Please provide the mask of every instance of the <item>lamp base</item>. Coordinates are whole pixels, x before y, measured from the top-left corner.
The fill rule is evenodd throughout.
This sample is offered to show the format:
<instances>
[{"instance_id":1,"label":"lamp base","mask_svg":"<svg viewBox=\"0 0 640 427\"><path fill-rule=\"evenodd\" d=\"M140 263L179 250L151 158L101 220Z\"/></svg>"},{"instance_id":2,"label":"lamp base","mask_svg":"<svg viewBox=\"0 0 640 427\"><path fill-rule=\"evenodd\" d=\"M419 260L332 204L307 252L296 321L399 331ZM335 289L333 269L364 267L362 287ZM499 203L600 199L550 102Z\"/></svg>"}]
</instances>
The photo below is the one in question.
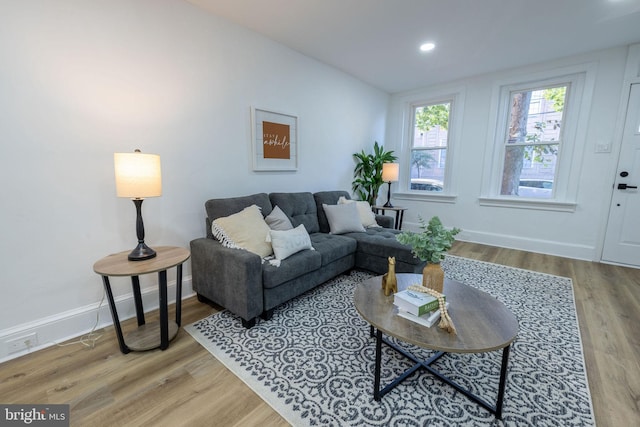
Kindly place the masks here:
<instances>
[{"instance_id":1,"label":"lamp base","mask_svg":"<svg viewBox=\"0 0 640 427\"><path fill-rule=\"evenodd\" d=\"M156 251L148 247L144 242L140 242L136 248L128 255L128 261L141 261L153 258L156 256Z\"/></svg>"},{"instance_id":2,"label":"lamp base","mask_svg":"<svg viewBox=\"0 0 640 427\"><path fill-rule=\"evenodd\" d=\"M382 206L388 208L393 208L393 206L390 201L390 191L391 183L389 180L388 185L388 187L387 202Z\"/></svg>"}]
</instances>

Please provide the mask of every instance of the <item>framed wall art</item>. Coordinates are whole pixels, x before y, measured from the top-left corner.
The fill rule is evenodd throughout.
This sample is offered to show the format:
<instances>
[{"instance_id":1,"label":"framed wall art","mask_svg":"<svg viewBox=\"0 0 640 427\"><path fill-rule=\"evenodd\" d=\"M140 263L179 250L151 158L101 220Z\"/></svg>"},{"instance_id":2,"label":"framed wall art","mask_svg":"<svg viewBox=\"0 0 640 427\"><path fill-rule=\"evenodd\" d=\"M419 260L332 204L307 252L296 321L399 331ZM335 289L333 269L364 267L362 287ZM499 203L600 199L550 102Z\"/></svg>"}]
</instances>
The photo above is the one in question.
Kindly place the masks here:
<instances>
[{"instance_id":1,"label":"framed wall art","mask_svg":"<svg viewBox=\"0 0 640 427\"><path fill-rule=\"evenodd\" d=\"M299 151L298 134L298 118L293 115L275 112L252 107L251 111L253 171L296 171L298 167L298 155Z\"/></svg>"}]
</instances>

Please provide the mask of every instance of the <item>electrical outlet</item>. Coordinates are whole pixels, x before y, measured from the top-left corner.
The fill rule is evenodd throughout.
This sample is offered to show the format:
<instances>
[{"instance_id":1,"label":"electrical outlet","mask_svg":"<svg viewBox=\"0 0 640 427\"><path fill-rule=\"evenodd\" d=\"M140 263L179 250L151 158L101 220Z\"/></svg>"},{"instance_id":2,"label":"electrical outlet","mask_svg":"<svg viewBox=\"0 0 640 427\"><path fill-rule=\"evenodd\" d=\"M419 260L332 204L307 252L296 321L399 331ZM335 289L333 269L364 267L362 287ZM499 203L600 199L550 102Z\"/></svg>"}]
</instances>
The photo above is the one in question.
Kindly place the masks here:
<instances>
[{"instance_id":1,"label":"electrical outlet","mask_svg":"<svg viewBox=\"0 0 640 427\"><path fill-rule=\"evenodd\" d=\"M33 333L27 334L20 337L14 338L5 342L9 354L15 353L20 351L27 350L36 346L37 344L37 333Z\"/></svg>"}]
</instances>

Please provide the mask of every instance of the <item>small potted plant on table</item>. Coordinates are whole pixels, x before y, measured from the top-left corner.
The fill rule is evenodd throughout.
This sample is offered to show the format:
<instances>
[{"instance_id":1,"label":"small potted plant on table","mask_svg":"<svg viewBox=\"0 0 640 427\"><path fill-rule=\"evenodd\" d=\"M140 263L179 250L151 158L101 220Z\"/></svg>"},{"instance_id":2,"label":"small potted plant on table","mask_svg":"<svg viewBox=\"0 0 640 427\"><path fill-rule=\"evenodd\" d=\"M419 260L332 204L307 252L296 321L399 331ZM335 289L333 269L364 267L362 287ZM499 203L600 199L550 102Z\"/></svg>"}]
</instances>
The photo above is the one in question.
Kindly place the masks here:
<instances>
[{"instance_id":1,"label":"small potted plant on table","mask_svg":"<svg viewBox=\"0 0 640 427\"><path fill-rule=\"evenodd\" d=\"M438 217L434 215L427 224L419 216L420 227L423 231L419 233L409 232L404 232L395 236L398 242L411 246L414 257L426 262L423 272L422 286L433 289L440 293L443 291L444 273L441 267L440 263L444 258L447 251L452 247L455 237L461 230L455 227L450 230L446 229Z\"/></svg>"}]
</instances>

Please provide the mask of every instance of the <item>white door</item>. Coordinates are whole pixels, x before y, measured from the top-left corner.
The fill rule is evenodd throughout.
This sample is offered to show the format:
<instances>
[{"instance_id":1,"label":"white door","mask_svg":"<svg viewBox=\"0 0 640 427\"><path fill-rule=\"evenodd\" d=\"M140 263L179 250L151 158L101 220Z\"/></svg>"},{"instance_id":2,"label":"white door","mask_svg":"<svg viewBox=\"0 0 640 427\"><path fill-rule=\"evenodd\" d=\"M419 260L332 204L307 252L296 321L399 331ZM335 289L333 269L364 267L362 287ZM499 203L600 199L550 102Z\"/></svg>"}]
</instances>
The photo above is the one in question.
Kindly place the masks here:
<instances>
[{"instance_id":1,"label":"white door","mask_svg":"<svg viewBox=\"0 0 640 427\"><path fill-rule=\"evenodd\" d=\"M640 84L632 84L624 128L621 150L614 187L614 193L611 204L604 245L602 260L617 263L640 267L640 193L639 189L640 185Z\"/></svg>"}]
</instances>

